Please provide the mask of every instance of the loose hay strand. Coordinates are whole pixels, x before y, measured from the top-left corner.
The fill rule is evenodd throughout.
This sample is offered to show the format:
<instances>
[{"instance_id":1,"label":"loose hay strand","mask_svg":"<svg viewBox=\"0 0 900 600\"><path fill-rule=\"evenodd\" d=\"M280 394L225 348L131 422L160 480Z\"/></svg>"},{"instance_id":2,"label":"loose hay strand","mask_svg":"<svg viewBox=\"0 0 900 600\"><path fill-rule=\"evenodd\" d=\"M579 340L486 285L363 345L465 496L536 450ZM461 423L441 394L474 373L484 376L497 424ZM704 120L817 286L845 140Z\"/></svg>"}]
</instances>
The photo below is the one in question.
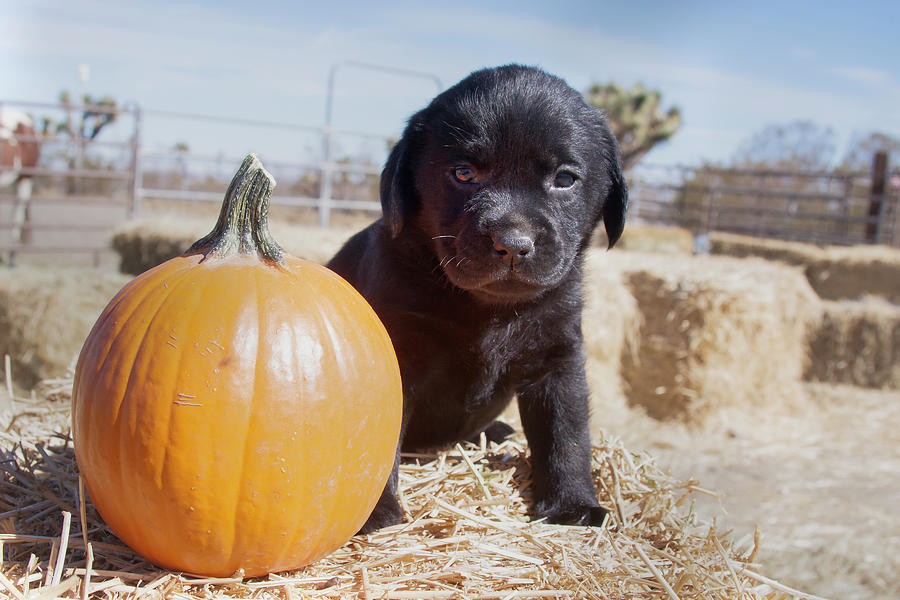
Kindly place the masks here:
<instances>
[{"instance_id":1,"label":"loose hay strand","mask_svg":"<svg viewBox=\"0 0 900 600\"><path fill-rule=\"evenodd\" d=\"M12 594L15 599L20 600L26 600L23 592L16 588L12 581L11 581L0 571L0 582L7 591Z\"/></svg>"},{"instance_id":2,"label":"loose hay strand","mask_svg":"<svg viewBox=\"0 0 900 600\"><path fill-rule=\"evenodd\" d=\"M89 543L85 543L86 551L86 561L82 583L81 600L87 600L89 592L91 575L91 571L93 567L93 546Z\"/></svg>"},{"instance_id":3,"label":"loose hay strand","mask_svg":"<svg viewBox=\"0 0 900 600\"><path fill-rule=\"evenodd\" d=\"M457 443L455 447L469 468L485 497L489 500L493 499L491 494L484 481L480 473L464 449L461 444Z\"/></svg>"},{"instance_id":4,"label":"loose hay strand","mask_svg":"<svg viewBox=\"0 0 900 600\"><path fill-rule=\"evenodd\" d=\"M65 557L68 546L69 534L71 522L71 513L67 511L62 511L63 521L62 530L60 536L60 542L58 546L56 561L53 569L51 585L56 587L60 582L65 561Z\"/></svg>"},{"instance_id":5,"label":"loose hay strand","mask_svg":"<svg viewBox=\"0 0 900 600\"><path fill-rule=\"evenodd\" d=\"M7 392L10 402L14 397L14 393L12 380L11 365L11 361L9 353L4 354L4 366L5 380Z\"/></svg>"},{"instance_id":6,"label":"loose hay strand","mask_svg":"<svg viewBox=\"0 0 900 600\"><path fill-rule=\"evenodd\" d=\"M761 575L745 568L741 568L740 574L756 581L762 583L771 588L789 595L795 600L827 600L826 598L806 593L782 584L776 581Z\"/></svg>"},{"instance_id":7,"label":"loose hay strand","mask_svg":"<svg viewBox=\"0 0 900 600\"><path fill-rule=\"evenodd\" d=\"M634 546L635 551L650 570L653 575L666 592L669 597L673 600L680 600L679 596L675 592L666 580L660 571L655 567L650 559L638 544Z\"/></svg>"}]
</instances>

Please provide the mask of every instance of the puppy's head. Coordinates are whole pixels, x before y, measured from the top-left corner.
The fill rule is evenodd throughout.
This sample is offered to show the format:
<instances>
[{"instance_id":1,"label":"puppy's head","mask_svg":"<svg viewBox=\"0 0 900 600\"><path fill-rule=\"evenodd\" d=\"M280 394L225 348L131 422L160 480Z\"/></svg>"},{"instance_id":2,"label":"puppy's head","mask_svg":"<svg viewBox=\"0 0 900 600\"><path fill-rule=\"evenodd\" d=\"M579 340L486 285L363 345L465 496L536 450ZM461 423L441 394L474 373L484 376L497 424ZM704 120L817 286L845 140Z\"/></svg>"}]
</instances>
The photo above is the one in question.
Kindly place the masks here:
<instances>
[{"instance_id":1,"label":"puppy's head","mask_svg":"<svg viewBox=\"0 0 900 600\"><path fill-rule=\"evenodd\" d=\"M585 103L581 95L560 79L533 68L512 65L476 72L435 98L429 106L413 116L385 166L381 182L381 195L385 218L394 238L407 231L428 241L449 281L487 303L512 303L531 299L558 285L569 273L600 220L604 221L611 247L623 232L628 193L620 167L618 148L601 112Z\"/></svg>"}]
</instances>

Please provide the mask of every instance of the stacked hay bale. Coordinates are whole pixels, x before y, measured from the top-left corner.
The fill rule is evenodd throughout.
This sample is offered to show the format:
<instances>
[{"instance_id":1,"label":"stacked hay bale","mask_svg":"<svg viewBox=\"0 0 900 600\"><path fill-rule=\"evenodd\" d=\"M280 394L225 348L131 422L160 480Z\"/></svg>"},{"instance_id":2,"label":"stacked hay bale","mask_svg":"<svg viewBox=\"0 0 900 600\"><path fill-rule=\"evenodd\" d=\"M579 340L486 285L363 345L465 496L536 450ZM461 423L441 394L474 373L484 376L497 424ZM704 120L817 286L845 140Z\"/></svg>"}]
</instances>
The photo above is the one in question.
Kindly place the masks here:
<instances>
[{"instance_id":1,"label":"stacked hay bale","mask_svg":"<svg viewBox=\"0 0 900 600\"><path fill-rule=\"evenodd\" d=\"M113 234L112 246L120 254L120 271L136 275L182 253L195 241L208 233L214 222L207 219L152 218L128 221L117 227ZM275 222L270 227L273 235L288 253L319 263L327 262L354 232L353 230L327 229L306 225L292 225Z\"/></svg>"},{"instance_id":2,"label":"stacked hay bale","mask_svg":"<svg viewBox=\"0 0 900 600\"><path fill-rule=\"evenodd\" d=\"M639 307L642 321L635 347L622 353L622 374L629 402L641 406L652 417L700 423L712 413L728 407L750 408L791 402L803 395L801 379L806 361L806 330L821 317L821 304L799 270L758 260L717 257L672 258L660 255L622 254L605 254L608 269L620 271Z\"/></svg>"},{"instance_id":3,"label":"stacked hay bale","mask_svg":"<svg viewBox=\"0 0 900 600\"><path fill-rule=\"evenodd\" d=\"M694 246L694 236L690 231L684 228L672 226L658 226L635 223L629 223L616 245L618 251L622 250L644 252L656 252L672 254L692 254ZM593 241L594 245L604 248L608 247L608 239L603 228L598 228Z\"/></svg>"},{"instance_id":4,"label":"stacked hay bale","mask_svg":"<svg viewBox=\"0 0 900 600\"><path fill-rule=\"evenodd\" d=\"M41 380L63 375L80 351L84 340L99 315L109 301L130 278L118 273L84 269L45 269L19 267L0 270L0 355L10 355L15 384L29 390Z\"/></svg>"},{"instance_id":5,"label":"stacked hay bale","mask_svg":"<svg viewBox=\"0 0 900 600\"><path fill-rule=\"evenodd\" d=\"M806 268L806 274L813 288L824 299L834 300L847 299L855 299L868 295L880 297L900 305L900 250L883 246L855 246L853 247L829 247L824 249L818 259L808 264Z\"/></svg>"},{"instance_id":6,"label":"stacked hay bale","mask_svg":"<svg viewBox=\"0 0 900 600\"><path fill-rule=\"evenodd\" d=\"M757 257L803 267L813 263L821 258L823 249L812 244L754 237L723 232L710 232L710 253L740 258Z\"/></svg>"},{"instance_id":7,"label":"stacked hay bale","mask_svg":"<svg viewBox=\"0 0 900 600\"><path fill-rule=\"evenodd\" d=\"M824 301L824 314L820 326L812 332L810 337L811 359L805 374L806 379L831 383L842 383L871 388L887 388L900 389L900 306L876 298L868 298L861 301Z\"/></svg>"},{"instance_id":8,"label":"stacked hay bale","mask_svg":"<svg viewBox=\"0 0 900 600\"><path fill-rule=\"evenodd\" d=\"M211 221L192 219L158 218L160 219L142 219L127 221L117 226L113 233L111 244L120 257L120 272L136 275L181 254L195 241L207 233L211 228Z\"/></svg>"},{"instance_id":9,"label":"stacked hay bale","mask_svg":"<svg viewBox=\"0 0 900 600\"><path fill-rule=\"evenodd\" d=\"M596 249L587 256L585 264L585 301L582 328L587 356L587 371L594 411L620 405L624 392L620 375L622 354L634 348L641 321L641 314L636 300L624 283L620 271L609 268L605 252Z\"/></svg>"},{"instance_id":10,"label":"stacked hay bale","mask_svg":"<svg viewBox=\"0 0 900 600\"><path fill-rule=\"evenodd\" d=\"M810 244L767 239L720 232L715 232L710 235L712 253L738 257L758 257L803 267L810 284L821 298L831 300L860 298L866 295L880 296L894 303L900 303L900 250L886 246L820 247Z\"/></svg>"},{"instance_id":11,"label":"stacked hay bale","mask_svg":"<svg viewBox=\"0 0 900 600\"><path fill-rule=\"evenodd\" d=\"M725 233L711 234L713 252L735 256L757 256L802 267L813 290L824 300L824 317L810 332L810 354L805 376L807 380L847 384L873 388L900 388L900 250L883 246L828 247L822 248L808 244L761 239Z\"/></svg>"}]
</instances>

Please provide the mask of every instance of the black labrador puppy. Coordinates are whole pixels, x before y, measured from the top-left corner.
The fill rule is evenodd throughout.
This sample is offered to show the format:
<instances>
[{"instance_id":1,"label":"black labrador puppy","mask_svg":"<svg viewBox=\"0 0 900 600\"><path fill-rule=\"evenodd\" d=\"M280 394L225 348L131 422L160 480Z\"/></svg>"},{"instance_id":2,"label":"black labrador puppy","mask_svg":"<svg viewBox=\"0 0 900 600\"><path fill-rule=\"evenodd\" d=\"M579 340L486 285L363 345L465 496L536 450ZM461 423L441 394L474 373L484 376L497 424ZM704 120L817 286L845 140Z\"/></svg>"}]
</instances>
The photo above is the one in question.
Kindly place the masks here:
<instances>
[{"instance_id":1,"label":"black labrador puppy","mask_svg":"<svg viewBox=\"0 0 900 600\"><path fill-rule=\"evenodd\" d=\"M533 515L561 524L600 524L605 513L599 506L590 473L589 405L581 327L583 258L596 225L603 220L611 247L623 230L628 197L616 141L602 115L561 79L534 68L512 65L477 71L441 94L410 119L401 140L392 150L381 177L382 218L350 239L327 265L350 282L368 300L390 333L399 361L404 391L402 450L433 448L478 437L482 431L496 441L512 430L493 422L515 395L531 455L535 501ZM386 487L362 533L400 522L403 514L397 499L397 462Z\"/></svg>"}]
</instances>

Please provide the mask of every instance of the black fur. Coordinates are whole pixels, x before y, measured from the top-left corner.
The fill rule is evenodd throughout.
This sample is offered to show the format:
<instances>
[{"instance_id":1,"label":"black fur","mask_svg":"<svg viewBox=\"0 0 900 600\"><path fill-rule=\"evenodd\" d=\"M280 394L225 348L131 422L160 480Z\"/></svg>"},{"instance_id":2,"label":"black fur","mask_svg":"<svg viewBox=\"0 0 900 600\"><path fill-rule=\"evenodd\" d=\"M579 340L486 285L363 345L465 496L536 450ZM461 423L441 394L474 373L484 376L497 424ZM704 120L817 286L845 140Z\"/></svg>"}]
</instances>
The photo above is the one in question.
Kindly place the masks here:
<instances>
[{"instance_id":1,"label":"black fur","mask_svg":"<svg viewBox=\"0 0 900 600\"><path fill-rule=\"evenodd\" d=\"M603 517L590 476L589 408L581 327L583 256L595 227L603 220L611 247L623 231L628 198L617 146L602 114L560 79L533 68L512 65L477 71L435 98L427 107L413 116L387 162L380 181L384 217L350 239L328 265L355 286L377 312L391 335L399 360L404 390L402 449L433 448L476 437L488 428L515 395L531 453L535 496L534 515L561 523L598 524ZM400 522L396 464L390 480L363 532ZM489 428L487 434L502 437L502 429Z\"/></svg>"}]
</instances>

